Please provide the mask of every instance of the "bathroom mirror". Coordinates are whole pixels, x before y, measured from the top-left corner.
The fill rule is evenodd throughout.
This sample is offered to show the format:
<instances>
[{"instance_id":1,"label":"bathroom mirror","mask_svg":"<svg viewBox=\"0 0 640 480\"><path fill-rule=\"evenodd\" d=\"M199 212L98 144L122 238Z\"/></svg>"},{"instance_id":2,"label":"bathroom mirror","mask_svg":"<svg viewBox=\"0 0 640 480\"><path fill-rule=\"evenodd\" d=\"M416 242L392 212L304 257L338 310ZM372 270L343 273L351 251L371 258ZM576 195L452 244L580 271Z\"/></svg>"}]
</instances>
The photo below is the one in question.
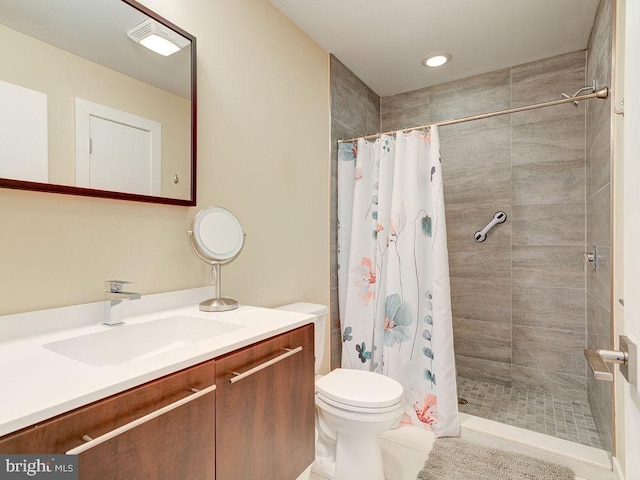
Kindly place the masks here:
<instances>
[{"instance_id":1,"label":"bathroom mirror","mask_svg":"<svg viewBox=\"0 0 640 480\"><path fill-rule=\"evenodd\" d=\"M0 105L0 187L190 206L196 204L196 43L194 37L134 0L0 0ZM156 53L143 46L147 30L166 38L177 47L175 52L167 56Z\"/></svg>"},{"instance_id":2,"label":"bathroom mirror","mask_svg":"<svg viewBox=\"0 0 640 480\"><path fill-rule=\"evenodd\" d=\"M205 209L197 214L192 223L191 228L187 233L192 250L198 259L212 268L212 280L215 284L215 297L200 303L200 311L225 311L237 308L237 301L222 296L221 281L221 265L229 263L237 257L244 246L245 234L239 221L235 215L225 208L213 206Z\"/></svg>"}]
</instances>

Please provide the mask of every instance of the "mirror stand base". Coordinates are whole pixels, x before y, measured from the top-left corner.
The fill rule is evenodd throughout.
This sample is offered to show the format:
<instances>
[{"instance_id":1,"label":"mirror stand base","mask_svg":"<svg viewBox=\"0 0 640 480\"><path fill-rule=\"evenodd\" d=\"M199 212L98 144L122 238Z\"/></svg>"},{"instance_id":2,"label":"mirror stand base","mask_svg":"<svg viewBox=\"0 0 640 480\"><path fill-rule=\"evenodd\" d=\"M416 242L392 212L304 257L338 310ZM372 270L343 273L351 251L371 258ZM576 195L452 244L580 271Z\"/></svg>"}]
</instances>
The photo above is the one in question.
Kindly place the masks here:
<instances>
[{"instance_id":1,"label":"mirror stand base","mask_svg":"<svg viewBox=\"0 0 640 480\"><path fill-rule=\"evenodd\" d=\"M219 312L233 310L238 308L238 304L237 301L229 298L214 298L201 302L199 305L199 310L207 312Z\"/></svg>"}]
</instances>

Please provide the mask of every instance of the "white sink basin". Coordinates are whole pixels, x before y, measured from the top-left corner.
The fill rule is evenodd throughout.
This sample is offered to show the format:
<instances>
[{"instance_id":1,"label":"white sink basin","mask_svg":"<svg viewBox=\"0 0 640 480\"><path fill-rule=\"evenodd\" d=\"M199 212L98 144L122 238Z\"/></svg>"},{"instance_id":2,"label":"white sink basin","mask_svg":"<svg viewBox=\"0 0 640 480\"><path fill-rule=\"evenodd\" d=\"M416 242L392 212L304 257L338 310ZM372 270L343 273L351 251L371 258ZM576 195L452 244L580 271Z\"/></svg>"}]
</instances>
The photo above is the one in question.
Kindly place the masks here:
<instances>
[{"instance_id":1,"label":"white sink basin","mask_svg":"<svg viewBox=\"0 0 640 480\"><path fill-rule=\"evenodd\" d=\"M60 354L90 365L97 366L119 365L135 360L146 358L193 344L243 328L243 325L183 315L160 319L138 324L110 327L106 330L95 333L44 344L43 347Z\"/></svg>"}]
</instances>

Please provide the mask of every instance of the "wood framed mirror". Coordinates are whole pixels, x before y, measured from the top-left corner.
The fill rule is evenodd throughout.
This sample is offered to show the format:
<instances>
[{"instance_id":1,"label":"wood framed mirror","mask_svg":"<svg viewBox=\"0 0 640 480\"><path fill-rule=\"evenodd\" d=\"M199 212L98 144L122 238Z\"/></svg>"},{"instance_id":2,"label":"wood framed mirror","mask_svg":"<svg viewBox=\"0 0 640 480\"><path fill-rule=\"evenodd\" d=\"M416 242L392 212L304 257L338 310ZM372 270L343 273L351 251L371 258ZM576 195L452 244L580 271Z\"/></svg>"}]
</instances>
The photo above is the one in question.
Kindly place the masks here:
<instances>
[{"instance_id":1,"label":"wood framed mirror","mask_svg":"<svg viewBox=\"0 0 640 480\"><path fill-rule=\"evenodd\" d=\"M196 149L197 129L196 38L134 0L28 0L0 0L0 104L0 187L67 194L189 206L196 205ZM169 43L176 44L175 53L165 56L145 48L141 39L150 32L168 38Z\"/></svg>"}]
</instances>

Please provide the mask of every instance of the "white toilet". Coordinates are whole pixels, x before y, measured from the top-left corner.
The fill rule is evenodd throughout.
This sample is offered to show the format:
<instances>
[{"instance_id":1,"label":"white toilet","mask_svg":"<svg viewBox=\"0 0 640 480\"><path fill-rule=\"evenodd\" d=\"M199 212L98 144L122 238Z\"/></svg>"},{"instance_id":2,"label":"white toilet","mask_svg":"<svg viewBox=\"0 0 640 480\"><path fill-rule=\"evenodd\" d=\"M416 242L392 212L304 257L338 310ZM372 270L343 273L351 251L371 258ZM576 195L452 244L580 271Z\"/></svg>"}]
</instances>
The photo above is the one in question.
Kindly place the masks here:
<instances>
[{"instance_id":1,"label":"white toilet","mask_svg":"<svg viewBox=\"0 0 640 480\"><path fill-rule=\"evenodd\" d=\"M384 480L381 452L377 437L381 433L397 425L403 413L403 388L397 381L382 375L366 371L339 368L323 376L316 375L316 459L310 470L316 475L331 480L353 480L357 479ZM322 362L324 352L327 306L307 303L297 303L279 307L279 309L315 315L315 370L317 375ZM309 468L298 480L309 478Z\"/></svg>"}]
</instances>

